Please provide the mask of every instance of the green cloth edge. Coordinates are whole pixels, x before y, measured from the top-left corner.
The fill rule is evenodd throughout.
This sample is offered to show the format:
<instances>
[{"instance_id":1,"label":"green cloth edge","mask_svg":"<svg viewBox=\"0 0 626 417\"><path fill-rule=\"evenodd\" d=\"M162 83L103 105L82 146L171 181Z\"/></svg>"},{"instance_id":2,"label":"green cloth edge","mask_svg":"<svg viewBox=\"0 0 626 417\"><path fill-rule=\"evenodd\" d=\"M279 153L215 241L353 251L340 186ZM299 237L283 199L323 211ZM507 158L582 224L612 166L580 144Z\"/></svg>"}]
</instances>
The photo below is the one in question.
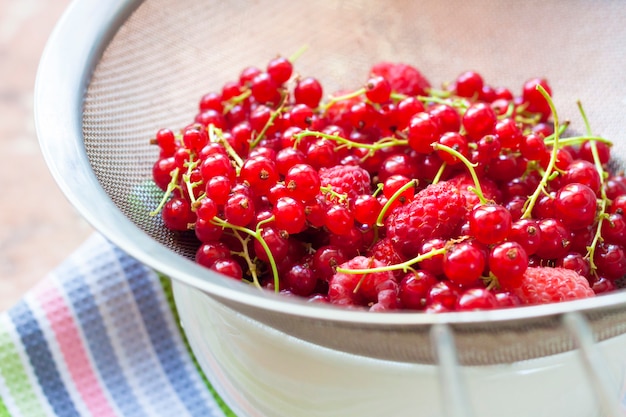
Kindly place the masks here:
<instances>
[{"instance_id":1,"label":"green cloth edge","mask_svg":"<svg viewBox=\"0 0 626 417\"><path fill-rule=\"evenodd\" d=\"M11 417L1 397L0 398L0 417Z\"/></svg>"}]
</instances>

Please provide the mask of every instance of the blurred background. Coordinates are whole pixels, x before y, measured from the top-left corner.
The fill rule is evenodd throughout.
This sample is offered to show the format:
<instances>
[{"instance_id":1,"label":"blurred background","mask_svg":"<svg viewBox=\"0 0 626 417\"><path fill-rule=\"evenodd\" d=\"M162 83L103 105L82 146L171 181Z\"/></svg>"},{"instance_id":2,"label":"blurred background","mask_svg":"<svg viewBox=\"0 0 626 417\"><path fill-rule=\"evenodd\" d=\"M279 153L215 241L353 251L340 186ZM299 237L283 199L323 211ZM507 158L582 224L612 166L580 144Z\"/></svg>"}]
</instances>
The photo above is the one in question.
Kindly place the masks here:
<instances>
[{"instance_id":1,"label":"blurred background","mask_svg":"<svg viewBox=\"0 0 626 417\"><path fill-rule=\"evenodd\" d=\"M6 310L16 302L31 288L75 249L93 231L77 213L63 195L50 174L40 151L36 133L33 112L33 91L39 59L48 37L71 0L0 0L0 271L0 311Z\"/></svg>"}]
</instances>

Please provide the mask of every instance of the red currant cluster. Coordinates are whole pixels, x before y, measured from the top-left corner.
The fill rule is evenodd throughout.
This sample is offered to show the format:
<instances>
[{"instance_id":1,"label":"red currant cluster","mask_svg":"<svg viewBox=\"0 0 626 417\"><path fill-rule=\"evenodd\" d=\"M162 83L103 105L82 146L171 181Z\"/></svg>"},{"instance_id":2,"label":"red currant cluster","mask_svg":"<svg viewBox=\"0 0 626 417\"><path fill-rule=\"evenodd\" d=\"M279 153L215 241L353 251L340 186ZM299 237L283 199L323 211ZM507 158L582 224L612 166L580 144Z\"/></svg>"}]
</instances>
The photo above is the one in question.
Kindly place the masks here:
<instances>
[{"instance_id":1,"label":"red currant cluster","mask_svg":"<svg viewBox=\"0 0 626 417\"><path fill-rule=\"evenodd\" d=\"M338 92L325 100L321 81L295 73L292 60L277 56L264 69L245 67L238 79L202 97L194 121L180 130L160 129L152 141L161 151L152 171L155 183L166 193L153 215L160 213L165 227L183 233L194 233L199 241L196 262L220 273L262 288L315 301L378 311L402 309L440 311L484 309L567 300L615 290L615 282L626 275L626 177L609 171L611 142L592 134L581 105L579 106L588 131L582 136L564 136L568 123L559 123L546 79L532 79L524 83L520 95L487 84L478 72L464 72L455 81L436 90L416 68L406 64L382 62L372 67L361 89Z\"/></svg>"}]
</instances>

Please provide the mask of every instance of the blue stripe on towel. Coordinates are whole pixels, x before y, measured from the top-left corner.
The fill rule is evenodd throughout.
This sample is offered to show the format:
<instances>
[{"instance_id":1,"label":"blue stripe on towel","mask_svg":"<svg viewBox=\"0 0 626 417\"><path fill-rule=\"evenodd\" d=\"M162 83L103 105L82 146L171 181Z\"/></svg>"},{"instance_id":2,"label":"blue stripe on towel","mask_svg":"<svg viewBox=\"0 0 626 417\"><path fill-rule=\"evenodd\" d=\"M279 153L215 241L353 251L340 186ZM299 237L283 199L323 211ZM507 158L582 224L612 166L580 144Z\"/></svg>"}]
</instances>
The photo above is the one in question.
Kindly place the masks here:
<instances>
[{"instance_id":1,"label":"blue stripe on towel","mask_svg":"<svg viewBox=\"0 0 626 417\"><path fill-rule=\"evenodd\" d=\"M35 374L43 392L54 411L58 417L80 417L55 365L50 349L41 329L33 313L25 301L21 299L8 313L20 338Z\"/></svg>"},{"instance_id":2,"label":"blue stripe on towel","mask_svg":"<svg viewBox=\"0 0 626 417\"><path fill-rule=\"evenodd\" d=\"M206 397L199 389L198 385L190 377L188 368L182 360L183 354L175 343L161 306L157 301L154 285L160 285L156 276L151 285L144 285L147 278L145 267L116 247L115 252L131 286L136 302L155 351L170 382L174 387L178 395L192 416L210 416L214 413L206 402Z\"/></svg>"}]
</instances>

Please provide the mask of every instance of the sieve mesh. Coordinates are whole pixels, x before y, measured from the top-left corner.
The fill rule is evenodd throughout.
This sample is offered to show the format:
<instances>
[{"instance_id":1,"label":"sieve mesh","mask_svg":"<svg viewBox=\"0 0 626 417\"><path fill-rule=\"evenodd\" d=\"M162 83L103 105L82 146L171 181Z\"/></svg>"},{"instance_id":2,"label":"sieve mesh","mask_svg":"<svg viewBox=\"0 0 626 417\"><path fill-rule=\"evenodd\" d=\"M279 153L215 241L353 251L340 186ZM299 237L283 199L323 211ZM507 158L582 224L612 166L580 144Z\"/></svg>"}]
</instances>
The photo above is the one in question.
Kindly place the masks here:
<instances>
[{"instance_id":1,"label":"sieve mesh","mask_svg":"<svg viewBox=\"0 0 626 417\"><path fill-rule=\"evenodd\" d=\"M113 36L94 69L84 97L83 122L84 145L92 170L113 204L139 228L168 249L190 259L197 245L193 236L168 232L157 217L147 215L158 205L161 194L151 183L151 169L159 151L148 143L160 127L177 129L193 121L199 98L238 76L239 71L250 64L261 67L274 55L289 55L304 46L308 48L295 64L299 74L318 77L331 93L334 89L358 87L372 64L383 59L415 64L436 85L451 80L464 70L478 70L491 85L509 87L518 93L524 80L538 75L549 79L561 119L571 119L573 129L584 129L575 102L581 99L594 132L615 141L615 154L625 155L626 89L622 73L626 65L626 3L620 1L538 0L515 2L483 0L468 2L424 0L379 2L374 0L301 2L252 0L216 1L146 0L130 15ZM358 354L401 361L434 362L434 354L428 342L428 326L395 324L385 327L377 323L319 320L262 309L230 299L220 299L223 303L283 331L326 346ZM473 365L508 362L559 353L573 348L573 341L558 316L524 317L517 319L473 323L453 322L460 363ZM626 309L608 306L587 312L598 341L625 333Z\"/></svg>"}]
</instances>

